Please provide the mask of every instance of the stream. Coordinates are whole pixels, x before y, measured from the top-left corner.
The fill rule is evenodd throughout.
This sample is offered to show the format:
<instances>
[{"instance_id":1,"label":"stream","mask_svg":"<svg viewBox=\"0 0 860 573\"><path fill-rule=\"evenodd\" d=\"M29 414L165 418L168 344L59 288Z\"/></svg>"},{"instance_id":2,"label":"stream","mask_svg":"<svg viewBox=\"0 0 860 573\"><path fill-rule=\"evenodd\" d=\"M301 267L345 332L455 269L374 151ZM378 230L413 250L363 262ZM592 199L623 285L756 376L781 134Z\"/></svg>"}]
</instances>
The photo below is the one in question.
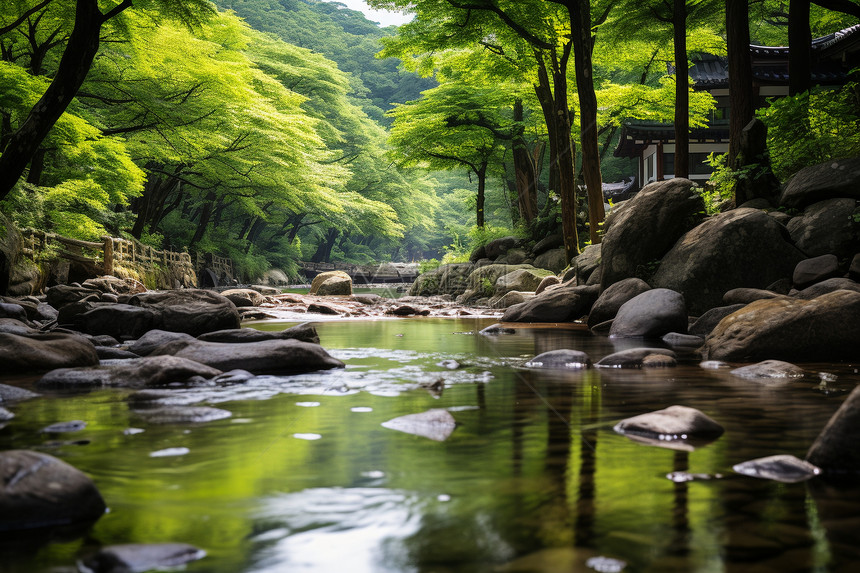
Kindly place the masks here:
<instances>
[{"instance_id":1,"label":"stream","mask_svg":"<svg viewBox=\"0 0 860 573\"><path fill-rule=\"evenodd\" d=\"M540 352L566 347L586 351L594 361L617 350L643 345L641 341L614 341L571 328L520 328L515 334L488 336L477 334L491 319L424 319L318 322L321 344L348 366L343 370L284 377L260 376L243 385L176 389L173 403L210 405L231 411L232 417L200 425L157 425L145 423L129 406L129 390L108 389L73 395L47 395L10 406L17 417L0 430L0 449L33 449L55 455L93 477L110 510L89 529L37 536L0 536L0 573L72 572L79 557L107 544L185 542L206 550L207 557L184 566L188 572L226 573L325 572L376 573L395 572L584 571L613 572L850 571L860 562L860 484L830 484L819 479L791 485L741 476L732 471L733 464L778 453L802 457L850 390L860 383L859 364L803 364L808 376L781 382L759 383L734 377L725 370L703 370L695 357L682 355L677 368L567 372L525 369L522 364ZM641 445L611 430L618 420L677 404L700 409L726 428L719 440L692 452ZM434 408L448 409L458 424L448 439L437 441L383 427L384 421ZM59 434L40 433L46 425L73 420L86 421L84 430ZM259 322L252 327L277 331L295 323ZM0 382L27 385L32 379L0 378Z\"/></svg>"}]
</instances>

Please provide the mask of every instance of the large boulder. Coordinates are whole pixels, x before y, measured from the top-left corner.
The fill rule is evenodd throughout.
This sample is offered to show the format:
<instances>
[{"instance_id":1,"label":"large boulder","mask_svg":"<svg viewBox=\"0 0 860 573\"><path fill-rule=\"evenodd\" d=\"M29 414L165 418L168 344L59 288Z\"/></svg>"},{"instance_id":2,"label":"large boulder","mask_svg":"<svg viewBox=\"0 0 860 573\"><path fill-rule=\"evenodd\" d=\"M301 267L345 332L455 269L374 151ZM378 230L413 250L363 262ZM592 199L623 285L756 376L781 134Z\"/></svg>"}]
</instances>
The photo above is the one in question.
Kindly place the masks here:
<instances>
[{"instance_id":1,"label":"large boulder","mask_svg":"<svg viewBox=\"0 0 860 573\"><path fill-rule=\"evenodd\" d=\"M97 300L102 292L94 287L90 288L61 284L46 289L46 302L53 307L58 309L67 304L92 297Z\"/></svg>"},{"instance_id":2,"label":"large boulder","mask_svg":"<svg viewBox=\"0 0 860 573\"><path fill-rule=\"evenodd\" d=\"M525 302L511 306L505 312L502 318L502 322L567 322L575 320L588 313L599 293L598 285L588 286L576 286L571 282L554 289L545 291L539 295Z\"/></svg>"},{"instance_id":3,"label":"large boulder","mask_svg":"<svg viewBox=\"0 0 860 573\"><path fill-rule=\"evenodd\" d=\"M240 318L235 306L229 299L211 291L196 289L183 289L163 292L150 292L138 294L132 297L128 303L157 311L158 318L156 324L152 327L175 332L184 332L194 336L213 331L240 327Z\"/></svg>"},{"instance_id":4,"label":"large boulder","mask_svg":"<svg viewBox=\"0 0 860 573\"><path fill-rule=\"evenodd\" d=\"M322 296L329 296L352 295L352 280L349 274L343 271L330 271L321 273L314 277L308 294Z\"/></svg>"},{"instance_id":5,"label":"large boulder","mask_svg":"<svg viewBox=\"0 0 860 573\"><path fill-rule=\"evenodd\" d=\"M221 292L222 296L227 297L236 307L254 307L258 306L264 302L265 298L261 293L253 289L229 289Z\"/></svg>"},{"instance_id":6,"label":"large boulder","mask_svg":"<svg viewBox=\"0 0 860 573\"><path fill-rule=\"evenodd\" d=\"M475 268L474 263L455 263L453 264L443 265L434 270L423 273L414 281L408 292L412 296L428 296L449 294L453 297L461 295L466 291L468 278Z\"/></svg>"},{"instance_id":7,"label":"large boulder","mask_svg":"<svg viewBox=\"0 0 860 573\"><path fill-rule=\"evenodd\" d=\"M810 300L794 299L785 297L757 301L726 317L718 324L707 338L702 353L706 359L733 361L750 361L770 359L790 360L794 362L857 359L860 340L860 292L841 290Z\"/></svg>"},{"instance_id":8,"label":"large boulder","mask_svg":"<svg viewBox=\"0 0 860 573\"><path fill-rule=\"evenodd\" d=\"M489 241L484 247L485 257L494 260L501 256L505 255L509 250L520 245L521 240L513 236L507 236Z\"/></svg>"},{"instance_id":9,"label":"large boulder","mask_svg":"<svg viewBox=\"0 0 860 573\"><path fill-rule=\"evenodd\" d=\"M42 372L56 368L94 365L100 362L94 344L82 336L64 333L14 334L8 333L0 333L0 372L7 373L30 372Z\"/></svg>"},{"instance_id":10,"label":"large boulder","mask_svg":"<svg viewBox=\"0 0 860 573\"><path fill-rule=\"evenodd\" d=\"M546 269L551 271L554 273L558 273L565 269L567 262L566 250L563 248L559 248L549 250L535 257L533 265L540 269Z\"/></svg>"},{"instance_id":11,"label":"large boulder","mask_svg":"<svg viewBox=\"0 0 860 573\"><path fill-rule=\"evenodd\" d=\"M519 265L495 264L486 265L477 267L470 273L466 284L467 288L461 296L461 302L467 302L480 297L488 297L494 294L496 281L501 277L520 269L537 270L531 265Z\"/></svg>"},{"instance_id":12,"label":"large boulder","mask_svg":"<svg viewBox=\"0 0 860 573\"><path fill-rule=\"evenodd\" d=\"M836 198L849 198L860 199L860 157L828 161L823 163L803 168L788 181L780 197L780 205L792 208L796 208L827 199Z\"/></svg>"},{"instance_id":13,"label":"large boulder","mask_svg":"<svg viewBox=\"0 0 860 573\"><path fill-rule=\"evenodd\" d=\"M860 472L860 450L857 446L860 441L860 385L855 387L826 425L812 445L807 453L806 460L822 469L826 473L855 473Z\"/></svg>"},{"instance_id":14,"label":"large boulder","mask_svg":"<svg viewBox=\"0 0 860 573\"><path fill-rule=\"evenodd\" d=\"M332 357L319 345L292 339L284 340L265 340L254 342L230 343L178 340L164 345L155 350L152 355L171 355L199 362L224 371L242 369L256 374L279 373L299 373L344 367L344 363Z\"/></svg>"},{"instance_id":15,"label":"large boulder","mask_svg":"<svg viewBox=\"0 0 860 573\"><path fill-rule=\"evenodd\" d=\"M675 178L670 180L649 184L635 196L616 208L607 219L605 226L606 231L601 248L602 269L601 284L602 290L623 279L638 276L646 279L654 267L683 234L691 229L704 218L705 206L702 197L694 190L692 181L681 178Z\"/></svg>"},{"instance_id":16,"label":"large boulder","mask_svg":"<svg viewBox=\"0 0 860 573\"><path fill-rule=\"evenodd\" d=\"M699 314L723 304L723 293L738 287L764 288L781 278L790 276L798 262L806 257L785 239L785 228L760 210L742 208L715 215L684 235L664 257L650 283L653 286L675 290L683 294L692 313Z\"/></svg>"},{"instance_id":17,"label":"large boulder","mask_svg":"<svg viewBox=\"0 0 860 573\"><path fill-rule=\"evenodd\" d=\"M320 339L313 323L304 323L279 331L265 331L248 328L233 329L213 332L204 334L197 338L202 341L213 342L227 342L234 343L255 342L265 340L273 340L294 339L306 342L319 343Z\"/></svg>"},{"instance_id":18,"label":"large boulder","mask_svg":"<svg viewBox=\"0 0 860 573\"><path fill-rule=\"evenodd\" d=\"M136 339L151 330L160 327L160 317L157 310L129 304L97 303L74 303L65 306L60 312L61 324L68 324L73 328L92 335L108 335L118 339ZM84 309L80 304L85 304L89 311ZM85 310L83 312L75 313L76 310Z\"/></svg>"},{"instance_id":19,"label":"large boulder","mask_svg":"<svg viewBox=\"0 0 860 573\"><path fill-rule=\"evenodd\" d=\"M792 276L792 281L796 289L801 290L828 279L837 277L839 273L838 258L832 254L825 254L802 261L796 266Z\"/></svg>"},{"instance_id":20,"label":"large boulder","mask_svg":"<svg viewBox=\"0 0 860 573\"><path fill-rule=\"evenodd\" d=\"M693 440L697 439L712 440L722 435L724 431L723 427L713 419L697 409L679 405L674 405L664 409L639 415L619 421L613 428L617 433L630 434L670 441L675 440Z\"/></svg>"},{"instance_id":21,"label":"large boulder","mask_svg":"<svg viewBox=\"0 0 860 573\"><path fill-rule=\"evenodd\" d=\"M808 256L813 257L832 253L841 259L854 254L860 247L860 222L854 218L860 214L856 199L851 198L837 198L818 202L808 206L802 215L792 218L786 226L795 245Z\"/></svg>"},{"instance_id":22,"label":"large boulder","mask_svg":"<svg viewBox=\"0 0 860 573\"><path fill-rule=\"evenodd\" d=\"M601 257L602 249L601 244L593 244L585 247L580 254L573 258L570 263L570 269L563 278L563 282L575 278L578 284L585 284L595 273L601 262ZM589 284L598 284L593 282Z\"/></svg>"},{"instance_id":23,"label":"large boulder","mask_svg":"<svg viewBox=\"0 0 860 573\"><path fill-rule=\"evenodd\" d=\"M860 284L850 279L837 277L824 280L816 283L808 287L793 294L794 298L806 300L811 300L820 296L840 290L847 290L856 292L860 292Z\"/></svg>"},{"instance_id":24,"label":"large boulder","mask_svg":"<svg viewBox=\"0 0 860 573\"><path fill-rule=\"evenodd\" d=\"M47 454L24 450L0 451L0 531L10 531L66 525L97 520L105 511L106 507L103 499L92 480L80 471L66 463Z\"/></svg>"},{"instance_id":25,"label":"large boulder","mask_svg":"<svg viewBox=\"0 0 860 573\"><path fill-rule=\"evenodd\" d=\"M685 301L683 295L675 291L657 288L645 291L629 300L620 307L610 328L610 336L621 338L635 337L652 338L660 338L669 332L687 333L688 321Z\"/></svg>"},{"instance_id":26,"label":"large boulder","mask_svg":"<svg viewBox=\"0 0 860 573\"><path fill-rule=\"evenodd\" d=\"M593 328L599 324L614 318L621 306L638 295L643 293L651 288L646 282L641 279L633 277L633 278L624 279L610 286L602 292L593 306L589 314L587 323L589 328Z\"/></svg>"},{"instance_id":27,"label":"large boulder","mask_svg":"<svg viewBox=\"0 0 860 573\"><path fill-rule=\"evenodd\" d=\"M543 279L548 276L553 276L552 272L547 270L536 268L532 269L522 268L500 276L496 281L494 289L496 297L512 291L525 292L535 292Z\"/></svg>"},{"instance_id":28,"label":"large boulder","mask_svg":"<svg viewBox=\"0 0 860 573\"><path fill-rule=\"evenodd\" d=\"M85 368L60 368L50 371L37 381L37 387L44 388L84 389L103 387L116 387L139 388L150 386L158 386L176 382L184 382L194 377L210 379L221 374L221 370L188 359L171 356L152 356L141 358L121 360Z\"/></svg>"}]
</instances>

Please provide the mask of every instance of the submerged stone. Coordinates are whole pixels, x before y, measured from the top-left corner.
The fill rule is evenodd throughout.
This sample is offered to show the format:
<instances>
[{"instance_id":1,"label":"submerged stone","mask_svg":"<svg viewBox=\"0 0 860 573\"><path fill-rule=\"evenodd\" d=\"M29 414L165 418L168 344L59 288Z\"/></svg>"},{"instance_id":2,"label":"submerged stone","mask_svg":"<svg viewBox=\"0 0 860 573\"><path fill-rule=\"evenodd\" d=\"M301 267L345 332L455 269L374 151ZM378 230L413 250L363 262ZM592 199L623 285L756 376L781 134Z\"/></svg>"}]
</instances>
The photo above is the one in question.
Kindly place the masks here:
<instances>
[{"instance_id":1,"label":"submerged stone","mask_svg":"<svg viewBox=\"0 0 860 573\"><path fill-rule=\"evenodd\" d=\"M587 353L581 351L569 349L560 349L542 353L536 356L524 364L525 367L530 368L558 369L567 370L578 370L590 368L592 362Z\"/></svg>"},{"instance_id":2,"label":"submerged stone","mask_svg":"<svg viewBox=\"0 0 860 573\"><path fill-rule=\"evenodd\" d=\"M801 460L791 455L776 455L752 460L733 465L733 471L743 475L786 483L794 483L807 480L820 474L820 468L806 461Z\"/></svg>"},{"instance_id":3,"label":"submerged stone","mask_svg":"<svg viewBox=\"0 0 860 573\"><path fill-rule=\"evenodd\" d=\"M169 406L153 409L136 411L135 413L151 423L158 424L189 423L204 423L231 417L232 413L226 410L212 407L200 406L193 407L177 406Z\"/></svg>"},{"instance_id":4,"label":"submerged stone","mask_svg":"<svg viewBox=\"0 0 860 573\"><path fill-rule=\"evenodd\" d=\"M730 373L734 376L750 380L769 379L786 379L801 378L805 375L804 370L790 363L777 360L768 360L758 363L734 369Z\"/></svg>"},{"instance_id":5,"label":"submerged stone","mask_svg":"<svg viewBox=\"0 0 860 573\"><path fill-rule=\"evenodd\" d=\"M427 438L436 441L445 441L453 432L456 426L456 422L453 416L445 409L431 409L425 412L401 416L382 423L382 427Z\"/></svg>"},{"instance_id":6,"label":"submerged stone","mask_svg":"<svg viewBox=\"0 0 860 573\"><path fill-rule=\"evenodd\" d=\"M39 431L43 433L61 433L76 432L85 429L87 424L83 421L77 420L72 421L56 423L43 428Z\"/></svg>"},{"instance_id":7,"label":"submerged stone","mask_svg":"<svg viewBox=\"0 0 860 573\"><path fill-rule=\"evenodd\" d=\"M643 365L643 360L650 355L658 354L677 359L676 355L672 350L657 348L634 348L617 352L606 356L594 365L599 368L641 368Z\"/></svg>"},{"instance_id":8,"label":"submerged stone","mask_svg":"<svg viewBox=\"0 0 860 573\"><path fill-rule=\"evenodd\" d=\"M159 543L157 544L126 544L106 546L95 554L83 560L82 565L89 571L93 573L135 573L153 570L173 569L204 557L206 552L193 546L181 543Z\"/></svg>"}]
</instances>

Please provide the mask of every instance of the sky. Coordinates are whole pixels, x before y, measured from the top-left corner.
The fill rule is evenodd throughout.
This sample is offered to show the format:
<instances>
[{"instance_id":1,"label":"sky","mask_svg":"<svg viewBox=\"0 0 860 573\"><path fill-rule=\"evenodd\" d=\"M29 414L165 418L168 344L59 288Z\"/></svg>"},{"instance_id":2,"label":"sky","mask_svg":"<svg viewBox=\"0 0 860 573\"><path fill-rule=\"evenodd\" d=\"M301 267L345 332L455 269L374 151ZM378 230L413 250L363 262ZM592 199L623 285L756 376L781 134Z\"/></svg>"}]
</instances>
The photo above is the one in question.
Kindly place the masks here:
<instances>
[{"instance_id":1,"label":"sky","mask_svg":"<svg viewBox=\"0 0 860 573\"><path fill-rule=\"evenodd\" d=\"M413 16L388 11L371 9L363 0L326 0L340 3L345 5L350 9L363 12L366 18L371 21L379 23L383 27L391 25L400 25L411 20Z\"/></svg>"}]
</instances>

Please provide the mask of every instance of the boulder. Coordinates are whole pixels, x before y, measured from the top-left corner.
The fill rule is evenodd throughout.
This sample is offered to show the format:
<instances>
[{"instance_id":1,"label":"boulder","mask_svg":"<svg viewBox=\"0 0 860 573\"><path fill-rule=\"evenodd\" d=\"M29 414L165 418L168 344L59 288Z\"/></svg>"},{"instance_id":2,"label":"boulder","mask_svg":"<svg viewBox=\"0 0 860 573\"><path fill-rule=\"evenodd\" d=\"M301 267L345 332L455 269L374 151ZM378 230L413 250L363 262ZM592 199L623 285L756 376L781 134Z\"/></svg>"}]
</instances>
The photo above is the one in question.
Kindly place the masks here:
<instances>
[{"instance_id":1,"label":"boulder","mask_svg":"<svg viewBox=\"0 0 860 573\"><path fill-rule=\"evenodd\" d=\"M852 280L860 282L860 253L853 256L849 265L848 277Z\"/></svg>"},{"instance_id":2,"label":"boulder","mask_svg":"<svg viewBox=\"0 0 860 573\"><path fill-rule=\"evenodd\" d=\"M672 290L659 288L645 291L629 300L620 307L615 317L610 330L610 336L620 338L636 337L653 338L659 338L670 332L686 333L688 324L685 300L681 294Z\"/></svg>"},{"instance_id":3,"label":"boulder","mask_svg":"<svg viewBox=\"0 0 860 573\"><path fill-rule=\"evenodd\" d=\"M641 279L633 277L619 281L609 286L602 292L593 306L588 317L588 326L591 328L599 324L614 318L622 305L638 295L643 293L651 288L646 282Z\"/></svg>"},{"instance_id":4,"label":"boulder","mask_svg":"<svg viewBox=\"0 0 860 573\"><path fill-rule=\"evenodd\" d=\"M46 303L58 310L63 306L70 303L79 301L91 296L100 297L101 291L96 288L85 288L85 287L61 284L46 289Z\"/></svg>"},{"instance_id":5,"label":"boulder","mask_svg":"<svg viewBox=\"0 0 860 573\"><path fill-rule=\"evenodd\" d=\"M547 251L535 257L533 265L540 269L546 269L551 271L554 273L558 273L565 269L568 264L566 252L565 248L555 248Z\"/></svg>"},{"instance_id":6,"label":"boulder","mask_svg":"<svg viewBox=\"0 0 860 573\"><path fill-rule=\"evenodd\" d=\"M150 330L160 327L160 317L156 310L135 305L121 304L98 303L88 310L74 315L71 319L70 325L76 329L92 335L109 335L119 339L136 339ZM65 311L76 305L68 305L60 311L65 321L67 316Z\"/></svg>"},{"instance_id":7,"label":"boulder","mask_svg":"<svg viewBox=\"0 0 860 573\"><path fill-rule=\"evenodd\" d=\"M309 292L310 295L326 296L345 296L352 295L352 280L349 274L343 271L330 271L321 273L314 277Z\"/></svg>"},{"instance_id":8,"label":"boulder","mask_svg":"<svg viewBox=\"0 0 860 573\"><path fill-rule=\"evenodd\" d=\"M734 465L732 469L740 474L761 479L766 479L784 483L795 483L807 480L820 474L821 470L813 464L799 459L794 456L783 454L754 459Z\"/></svg>"},{"instance_id":9,"label":"boulder","mask_svg":"<svg viewBox=\"0 0 860 573\"><path fill-rule=\"evenodd\" d=\"M741 287L729 290L722 296L723 303L730 306L739 304L744 305L758 300L774 298L781 296L777 293L764 289Z\"/></svg>"},{"instance_id":10,"label":"boulder","mask_svg":"<svg viewBox=\"0 0 860 573\"><path fill-rule=\"evenodd\" d=\"M843 360L857 358L860 342L860 292L841 290L810 300L780 298L757 301L726 317L718 324L707 338L702 352L705 358L730 361L748 361L768 359L781 359L799 361Z\"/></svg>"},{"instance_id":11,"label":"boulder","mask_svg":"<svg viewBox=\"0 0 860 573\"><path fill-rule=\"evenodd\" d=\"M160 346L169 342L176 340L194 340L194 337L185 333L164 331L159 329L153 329L142 336L128 346L128 350L140 356L146 356Z\"/></svg>"},{"instance_id":12,"label":"boulder","mask_svg":"<svg viewBox=\"0 0 860 573\"><path fill-rule=\"evenodd\" d=\"M523 365L528 368L535 368L563 370L578 370L590 368L592 362L587 353L581 351L569 349L560 349L541 353L528 361Z\"/></svg>"},{"instance_id":13,"label":"boulder","mask_svg":"<svg viewBox=\"0 0 860 573\"><path fill-rule=\"evenodd\" d=\"M705 206L702 198L693 188L693 181L681 178L649 184L631 199L616 207L607 219L604 227L606 231L601 245L602 265L601 290L625 278L636 277L647 279L656 265L683 234L690 230L705 216Z\"/></svg>"},{"instance_id":14,"label":"boulder","mask_svg":"<svg viewBox=\"0 0 860 573\"><path fill-rule=\"evenodd\" d=\"M846 290L856 292L860 292L860 283L844 278L832 278L821 281L793 294L793 298L805 300L810 300L819 297L823 295L841 290Z\"/></svg>"},{"instance_id":15,"label":"boulder","mask_svg":"<svg viewBox=\"0 0 860 573\"><path fill-rule=\"evenodd\" d=\"M258 306L264 302L265 298L260 292L252 289L229 289L221 292L221 295L225 297L233 303L237 307L254 307Z\"/></svg>"},{"instance_id":16,"label":"boulder","mask_svg":"<svg viewBox=\"0 0 860 573\"><path fill-rule=\"evenodd\" d=\"M5 384L0 384L0 403L6 403L29 399L39 396L40 395L25 389Z\"/></svg>"},{"instance_id":17,"label":"boulder","mask_svg":"<svg viewBox=\"0 0 860 573\"><path fill-rule=\"evenodd\" d=\"M527 292L535 292L543 279L548 276L554 276L551 271L534 268L521 268L500 276L495 282L494 293L498 296L512 291Z\"/></svg>"},{"instance_id":18,"label":"boulder","mask_svg":"<svg viewBox=\"0 0 860 573\"><path fill-rule=\"evenodd\" d=\"M19 304L0 302L0 318L5 318L17 320L23 323L28 323L28 318L27 313L23 306Z\"/></svg>"},{"instance_id":19,"label":"boulder","mask_svg":"<svg viewBox=\"0 0 860 573\"><path fill-rule=\"evenodd\" d=\"M497 239L494 239L485 244L484 249L485 253L485 257L494 260L501 256L505 255L509 250L517 246L521 243L521 240L513 236L508 236Z\"/></svg>"},{"instance_id":20,"label":"boulder","mask_svg":"<svg viewBox=\"0 0 860 573\"><path fill-rule=\"evenodd\" d=\"M844 258L856 252L860 246L860 221L854 220L860 213L856 200L848 197L817 202L807 207L802 215L795 217L787 224L787 228L796 246L808 256L812 257L828 254L834 254L840 258Z\"/></svg>"},{"instance_id":21,"label":"boulder","mask_svg":"<svg viewBox=\"0 0 860 573\"><path fill-rule=\"evenodd\" d=\"M466 293L471 292L476 294L472 296L491 296L495 289L496 282L503 276L518 270L523 270L538 271L531 265L517 265L497 264L493 263L488 265L475 268L470 274L467 281L467 288ZM535 289L539 282L539 278L535 284ZM551 274L548 271L544 274Z\"/></svg>"},{"instance_id":22,"label":"boulder","mask_svg":"<svg viewBox=\"0 0 860 573\"><path fill-rule=\"evenodd\" d=\"M564 243L563 235L560 233L554 233L545 237L536 243L532 249L533 255L537 256L545 252L559 247L563 247Z\"/></svg>"},{"instance_id":23,"label":"boulder","mask_svg":"<svg viewBox=\"0 0 860 573\"><path fill-rule=\"evenodd\" d=\"M96 520L104 514L106 508L103 498L90 478L65 462L46 454L24 450L10 450L0 452L0 531L11 531L65 525Z\"/></svg>"},{"instance_id":24,"label":"boulder","mask_svg":"<svg viewBox=\"0 0 860 573\"><path fill-rule=\"evenodd\" d=\"M572 282L557 288L546 291L526 302L509 307L505 312L502 318L502 322L567 322L575 320L587 314L597 297L599 290L598 286L575 286Z\"/></svg>"},{"instance_id":25,"label":"boulder","mask_svg":"<svg viewBox=\"0 0 860 573\"><path fill-rule=\"evenodd\" d=\"M643 357L641 363L641 368L645 369L650 368L669 368L677 366L677 359L673 357L662 354L652 353Z\"/></svg>"},{"instance_id":26,"label":"boulder","mask_svg":"<svg viewBox=\"0 0 860 573\"><path fill-rule=\"evenodd\" d=\"M833 160L804 168L797 173L787 182L779 200L780 205L791 208L797 208L827 199L836 198L849 198L860 199L860 157Z\"/></svg>"},{"instance_id":27,"label":"boulder","mask_svg":"<svg viewBox=\"0 0 860 573\"><path fill-rule=\"evenodd\" d=\"M102 548L96 553L83 559L81 569L95 573L124 573L141 572L153 570L173 570L189 562L200 559L206 555L205 551L184 543L158 543L156 544L132 544L110 545Z\"/></svg>"},{"instance_id":28,"label":"boulder","mask_svg":"<svg viewBox=\"0 0 860 573\"><path fill-rule=\"evenodd\" d=\"M123 294L135 294L147 291L146 287L140 282L130 278L123 279L109 275L88 279L82 283L81 287L98 290L104 293Z\"/></svg>"},{"instance_id":29,"label":"boulder","mask_svg":"<svg viewBox=\"0 0 860 573\"><path fill-rule=\"evenodd\" d=\"M665 344L671 347L698 349L704 342L704 337L695 335L671 332L664 335L661 339Z\"/></svg>"},{"instance_id":30,"label":"boulder","mask_svg":"<svg viewBox=\"0 0 860 573\"><path fill-rule=\"evenodd\" d=\"M792 277L792 281L795 287L800 290L804 289L814 284L831 278L835 278L839 274L838 261L837 257L832 254L826 254L801 261L795 268Z\"/></svg>"},{"instance_id":31,"label":"boulder","mask_svg":"<svg viewBox=\"0 0 860 573\"><path fill-rule=\"evenodd\" d=\"M778 360L765 360L765 361L731 370L730 373L734 376L751 380L785 380L798 378L802 378L805 374L804 370L791 363Z\"/></svg>"},{"instance_id":32,"label":"boulder","mask_svg":"<svg viewBox=\"0 0 860 573\"><path fill-rule=\"evenodd\" d=\"M408 292L410 296L428 296L448 294L455 297L461 295L466 291L468 278L476 267L473 263L455 263L441 266L434 270L421 274L413 283Z\"/></svg>"},{"instance_id":33,"label":"boulder","mask_svg":"<svg viewBox=\"0 0 860 573\"><path fill-rule=\"evenodd\" d=\"M541 293L545 291L548 287L561 284L561 280L555 275L548 275L542 279L538 286L534 292L536 295Z\"/></svg>"},{"instance_id":34,"label":"boulder","mask_svg":"<svg viewBox=\"0 0 860 573\"><path fill-rule=\"evenodd\" d=\"M495 262L499 263L515 265L524 263L529 259L527 251L521 248L512 248L507 251L506 254L497 258Z\"/></svg>"},{"instance_id":35,"label":"boulder","mask_svg":"<svg viewBox=\"0 0 860 573\"><path fill-rule=\"evenodd\" d=\"M674 448L672 443L676 442L699 445L699 443L712 441L721 436L724 431L723 427L711 418L697 409L678 405L674 405L667 408L625 419L616 424L613 428L615 432L633 437L638 437L656 441L650 445L661 445L675 449L688 449L686 448Z\"/></svg>"},{"instance_id":36,"label":"boulder","mask_svg":"<svg viewBox=\"0 0 860 573\"><path fill-rule=\"evenodd\" d=\"M676 354L671 350L659 348L632 348L607 355L594 365L599 368L641 368L646 357L658 354L673 358L676 358Z\"/></svg>"},{"instance_id":37,"label":"boulder","mask_svg":"<svg viewBox=\"0 0 860 573\"><path fill-rule=\"evenodd\" d=\"M332 357L319 345L292 339L284 340L264 340L255 342L227 343L179 340L164 345L155 350L153 355L171 355L195 361L225 371L236 369L243 369L255 374L274 373L301 373L327 369L344 367L344 363Z\"/></svg>"},{"instance_id":38,"label":"boulder","mask_svg":"<svg viewBox=\"0 0 860 573\"><path fill-rule=\"evenodd\" d=\"M193 377L213 378L221 374L220 370L189 359L161 355L139 358L106 362L96 366L81 368L60 368L52 370L35 383L40 388L88 389L102 387L116 387L139 388L150 386L158 386L176 382L184 382Z\"/></svg>"},{"instance_id":39,"label":"boulder","mask_svg":"<svg viewBox=\"0 0 860 573\"><path fill-rule=\"evenodd\" d=\"M212 332L198 336L198 340L209 342L227 342L232 343L255 342L265 340L278 340L293 339L319 344L319 336L313 323L303 323L280 331L265 331L248 328L232 329Z\"/></svg>"},{"instance_id":40,"label":"boulder","mask_svg":"<svg viewBox=\"0 0 860 573\"><path fill-rule=\"evenodd\" d=\"M30 372L42 372L56 368L96 365L100 361L95 348L85 337L62 333L51 333L26 335L7 333L0 333L0 372L7 373Z\"/></svg>"},{"instance_id":41,"label":"boulder","mask_svg":"<svg viewBox=\"0 0 860 573\"><path fill-rule=\"evenodd\" d=\"M689 326L688 333L692 335L703 337L707 337L721 320L727 316L743 308L746 304L735 304L731 305L713 308L707 311L699 317Z\"/></svg>"},{"instance_id":42,"label":"boulder","mask_svg":"<svg viewBox=\"0 0 860 573\"><path fill-rule=\"evenodd\" d=\"M722 294L732 289L740 287L764 288L780 278L790 276L794 268L805 256L786 240L784 228L762 211L751 209L735 209L712 217L684 235L664 257L650 283L654 287L668 288L683 293L692 314L699 314L722 304Z\"/></svg>"},{"instance_id":43,"label":"boulder","mask_svg":"<svg viewBox=\"0 0 860 573\"><path fill-rule=\"evenodd\" d=\"M499 296L495 296L490 299L488 303L489 307L495 309L505 309L516 304L520 304L534 297L533 293L525 293L517 291L511 291Z\"/></svg>"},{"instance_id":44,"label":"boulder","mask_svg":"<svg viewBox=\"0 0 860 573\"><path fill-rule=\"evenodd\" d=\"M585 247L580 254L573 258L570 263L570 270L564 275L562 283L575 278L578 284L586 284L592 277L599 278L595 273L601 262L601 257L602 249L601 244L593 244ZM597 282L592 284L599 284L599 279Z\"/></svg>"},{"instance_id":45,"label":"boulder","mask_svg":"<svg viewBox=\"0 0 860 573\"><path fill-rule=\"evenodd\" d=\"M211 291L196 289L183 289L170 291L141 293L133 296L128 303L154 310L159 318L152 327L175 332L184 332L194 336L213 331L240 327L239 315L234 304L224 297Z\"/></svg>"},{"instance_id":46,"label":"boulder","mask_svg":"<svg viewBox=\"0 0 860 573\"><path fill-rule=\"evenodd\" d=\"M807 461L819 467L827 474L851 473L855 474L860 472L860 450L857 446L860 441L860 386L855 386L849 395L830 419L820 433L805 456Z\"/></svg>"},{"instance_id":47,"label":"boulder","mask_svg":"<svg viewBox=\"0 0 860 573\"><path fill-rule=\"evenodd\" d=\"M32 335L39 334L40 331L31 327L17 319L9 318L0 318L0 333L9 333L23 335Z\"/></svg>"}]
</instances>

